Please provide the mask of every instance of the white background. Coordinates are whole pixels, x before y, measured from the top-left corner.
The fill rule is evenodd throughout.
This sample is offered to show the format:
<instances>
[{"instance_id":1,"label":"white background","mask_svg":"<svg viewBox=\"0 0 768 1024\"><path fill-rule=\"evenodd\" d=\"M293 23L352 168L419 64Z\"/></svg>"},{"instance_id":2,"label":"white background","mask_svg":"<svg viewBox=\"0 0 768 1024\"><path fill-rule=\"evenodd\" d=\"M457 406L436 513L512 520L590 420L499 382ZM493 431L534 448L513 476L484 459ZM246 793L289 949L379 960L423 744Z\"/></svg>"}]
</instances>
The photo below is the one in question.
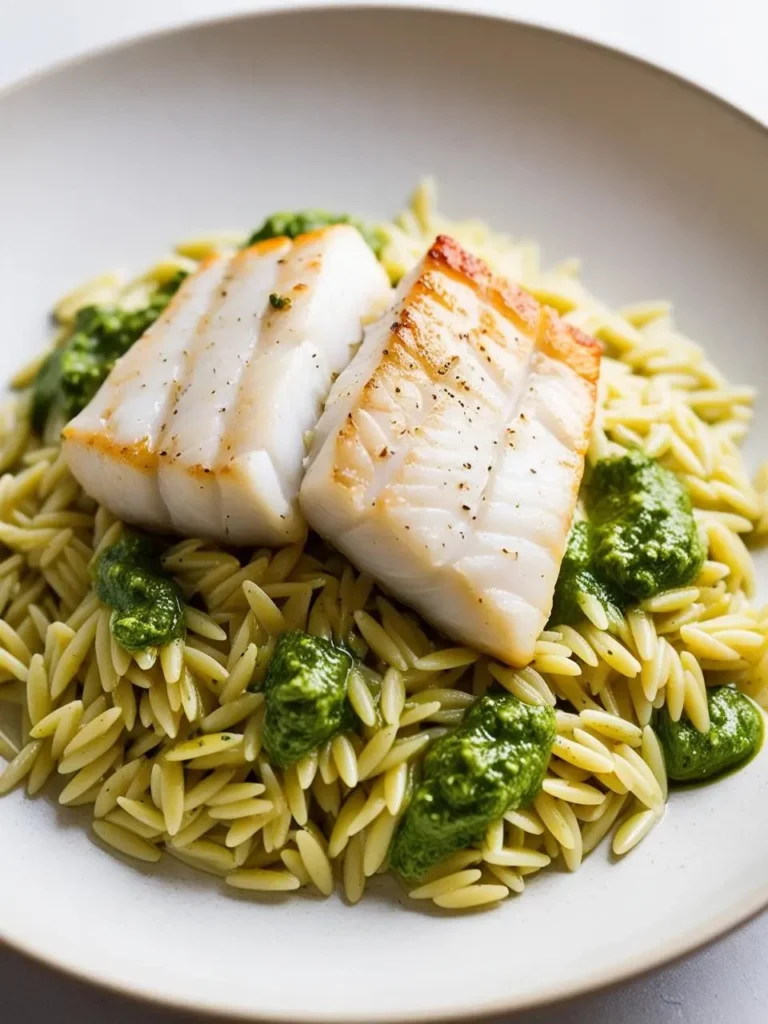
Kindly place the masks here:
<instances>
[{"instance_id":1,"label":"white background","mask_svg":"<svg viewBox=\"0 0 768 1024\"><path fill-rule=\"evenodd\" d=\"M559 28L624 50L692 80L768 124L768 3L764 0L424 0L420 5L514 14L530 22ZM762 1024L768 1020L768 915L687 961L625 986L554 1009L531 1012L515 1018L515 1024ZM0 89L51 64L128 37L185 22L255 9L292 6L285 0L109 0L0 0ZM50 1019L81 1024L162 1024L183 1018L123 1001L52 974L10 952L0 951L0 1017L14 1024L34 1024ZM335 0L298 0L301 6L330 6ZM0 138L0 176L2 172L2 142Z\"/></svg>"}]
</instances>

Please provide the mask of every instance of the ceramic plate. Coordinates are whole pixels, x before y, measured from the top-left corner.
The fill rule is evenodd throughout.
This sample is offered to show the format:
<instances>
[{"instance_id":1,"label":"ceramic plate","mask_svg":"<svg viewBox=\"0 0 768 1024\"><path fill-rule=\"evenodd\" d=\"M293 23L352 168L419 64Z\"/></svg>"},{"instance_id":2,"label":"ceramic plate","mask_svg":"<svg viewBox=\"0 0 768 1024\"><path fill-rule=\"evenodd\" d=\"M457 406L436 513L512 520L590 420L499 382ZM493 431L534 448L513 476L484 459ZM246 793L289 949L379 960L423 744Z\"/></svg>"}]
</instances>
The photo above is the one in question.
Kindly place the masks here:
<instances>
[{"instance_id":1,"label":"ceramic plate","mask_svg":"<svg viewBox=\"0 0 768 1024\"><path fill-rule=\"evenodd\" d=\"M499 21L403 10L296 13L238 20L142 41L58 71L1 98L0 279L4 293L0 372L5 378L45 336L46 313L55 297L86 277L115 265L142 267L177 238L208 228L255 225L271 209L314 205L384 216L396 211L420 174L433 171L442 182L442 205L453 215L476 214L515 234L540 238L550 259L580 253L591 290L615 303L667 295L675 300L681 323L736 381L768 385L768 347L765 343L765 270L768 260L768 136L737 113L656 70L573 40ZM507 1011L615 981L689 950L753 914L768 901L768 754L717 785L675 795L662 827L619 864L599 849L574 877L558 870L535 879L524 896L489 912L453 918L405 906L397 888L384 884L355 908L310 898L255 903L173 863L144 871L98 850L76 813L16 793L0 803L0 930L7 941L69 971L138 995L217 1013L312 1021L412 1020ZM751 437L757 447L768 423L761 410Z\"/></svg>"}]
</instances>

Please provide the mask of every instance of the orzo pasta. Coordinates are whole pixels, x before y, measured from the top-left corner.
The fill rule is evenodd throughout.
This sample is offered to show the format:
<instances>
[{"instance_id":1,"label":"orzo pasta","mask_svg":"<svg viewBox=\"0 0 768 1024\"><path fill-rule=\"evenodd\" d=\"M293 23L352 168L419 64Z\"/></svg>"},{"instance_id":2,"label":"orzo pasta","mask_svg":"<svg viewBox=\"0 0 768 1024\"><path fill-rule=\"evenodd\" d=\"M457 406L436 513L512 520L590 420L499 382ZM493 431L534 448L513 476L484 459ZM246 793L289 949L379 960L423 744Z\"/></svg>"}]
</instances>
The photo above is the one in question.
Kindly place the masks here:
<instances>
[{"instance_id":1,"label":"orzo pasta","mask_svg":"<svg viewBox=\"0 0 768 1024\"><path fill-rule=\"evenodd\" d=\"M52 428L41 436L31 426L29 390L41 361L18 374L0 421L0 697L9 712L0 731L0 794L25 785L29 795L56 792L62 805L90 805L97 840L123 856L151 863L168 854L239 889L261 894L309 888L328 896L338 882L352 904L361 899L368 879L386 871L392 843L413 792L414 772L434 745L458 727L485 692L507 692L528 707L551 709L556 733L540 790L533 800L491 821L483 838L450 854L410 887L410 896L453 910L491 905L524 890L527 878L556 861L570 872L607 836L615 855L625 855L662 821L668 794L667 767L656 724L660 710L705 735L710 727L711 690L732 683L759 704L768 706L768 611L753 602L755 579L748 545L768 535L768 468L751 481L739 450L751 417L752 388L731 385L698 345L680 333L667 302L646 302L614 312L582 285L575 260L543 270L535 244L514 242L477 221L450 222L435 211L432 187L425 182L396 222L380 226L386 241L380 259L394 280L410 270L438 234L448 234L605 346L587 464L636 449L675 474L689 495L706 557L691 582L629 604L615 619L593 595L581 593L578 621L549 623L526 667L514 668L439 635L313 534L281 548L230 549L192 537L168 542L155 570L173 578L183 606L183 623L169 643L132 650L121 646L111 629L110 612L93 590L93 569L121 538L123 526L74 482ZM354 722L282 766L270 730L263 686L280 634L300 630L342 649L351 664L342 701L354 711ZM78 308L98 300L140 306L151 289L230 242L196 239L128 285L106 273L60 301L54 310L66 338Z\"/></svg>"}]
</instances>

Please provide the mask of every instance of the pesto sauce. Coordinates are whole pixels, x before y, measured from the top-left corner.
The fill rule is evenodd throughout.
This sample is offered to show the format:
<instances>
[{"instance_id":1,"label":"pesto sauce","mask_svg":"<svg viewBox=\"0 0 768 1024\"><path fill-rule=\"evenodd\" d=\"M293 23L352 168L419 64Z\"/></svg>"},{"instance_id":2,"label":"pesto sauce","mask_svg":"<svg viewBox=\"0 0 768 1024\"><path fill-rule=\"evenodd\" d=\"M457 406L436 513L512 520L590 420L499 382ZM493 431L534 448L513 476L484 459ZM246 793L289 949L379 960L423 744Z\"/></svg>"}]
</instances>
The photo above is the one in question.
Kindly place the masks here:
<instances>
[{"instance_id":1,"label":"pesto sauce","mask_svg":"<svg viewBox=\"0 0 768 1024\"><path fill-rule=\"evenodd\" d=\"M689 584L698 574L706 554L697 529L688 494L675 474L638 450L632 450L623 455L597 461L586 488L587 521L574 521L556 585L550 624L572 624L583 618L578 599L581 593L597 597L606 612L610 626L618 624L623 608L667 590Z\"/></svg>"},{"instance_id":2,"label":"pesto sauce","mask_svg":"<svg viewBox=\"0 0 768 1024\"><path fill-rule=\"evenodd\" d=\"M688 584L696 577L704 561L705 553L693 515L689 496L675 474L638 450L632 450L621 456L600 460L594 468L587 490L587 508L594 535L593 564L597 575L620 589L631 599L643 600L670 589Z\"/></svg>"},{"instance_id":3,"label":"pesto sauce","mask_svg":"<svg viewBox=\"0 0 768 1024\"><path fill-rule=\"evenodd\" d=\"M263 223L248 239L246 246L250 246L262 241L277 237L295 238L301 235L335 224L349 224L356 227L376 256L380 257L385 241L383 234L376 228L366 224L360 219L348 214L336 214L320 209L308 209L303 211L287 212L279 212L267 217Z\"/></svg>"},{"instance_id":4,"label":"pesto sauce","mask_svg":"<svg viewBox=\"0 0 768 1024\"><path fill-rule=\"evenodd\" d=\"M553 709L547 705L526 705L510 694L489 694L475 702L458 728L436 741L424 760L422 781L417 785L394 838L389 863L407 881L417 881L434 865L456 850L481 841L489 824L507 811L529 803L540 789L555 737L555 718Z\"/></svg>"},{"instance_id":5,"label":"pesto sauce","mask_svg":"<svg viewBox=\"0 0 768 1024\"><path fill-rule=\"evenodd\" d=\"M76 314L72 332L63 345L52 352L40 368L34 383L31 415L33 428L41 434L49 417L56 410L66 420L75 415L88 404L116 363L161 314L187 274L180 272L155 290L144 307L133 310L124 310L117 307L92 305L81 308Z\"/></svg>"},{"instance_id":6,"label":"pesto sauce","mask_svg":"<svg viewBox=\"0 0 768 1024\"><path fill-rule=\"evenodd\" d=\"M621 620L621 595L611 586L597 577L591 565L593 549L592 529L586 521L580 520L572 525L565 553L556 585L550 622L554 625L562 624L572 625L585 618L579 602L579 595L584 594L595 596L605 610L610 624L618 624Z\"/></svg>"},{"instance_id":7,"label":"pesto sauce","mask_svg":"<svg viewBox=\"0 0 768 1024\"><path fill-rule=\"evenodd\" d=\"M673 781L693 783L704 781L743 765L759 751L763 739L764 725L762 713L750 699L731 685L709 689L707 696L711 726L707 733L700 733L684 715L678 722L673 722L665 708L661 709L656 720L656 730L664 753L668 777Z\"/></svg>"},{"instance_id":8,"label":"pesto sauce","mask_svg":"<svg viewBox=\"0 0 768 1024\"><path fill-rule=\"evenodd\" d=\"M111 632L118 643L130 652L164 644L185 635L184 608L181 590L173 580L163 572L159 559L159 546L154 539L134 531L125 530L119 540L101 555L94 570L94 588L101 601L113 609L110 621Z\"/></svg>"},{"instance_id":9,"label":"pesto sauce","mask_svg":"<svg viewBox=\"0 0 768 1024\"><path fill-rule=\"evenodd\" d=\"M262 743L270 761L277 766L286 767L313 750L342 730L353 727L357 720L347 698L347 678L353 667L353 659L347 652L324 639L299 631L281 634L269 665L263 686L266 706Z\"/></svg>"}]
</instances>

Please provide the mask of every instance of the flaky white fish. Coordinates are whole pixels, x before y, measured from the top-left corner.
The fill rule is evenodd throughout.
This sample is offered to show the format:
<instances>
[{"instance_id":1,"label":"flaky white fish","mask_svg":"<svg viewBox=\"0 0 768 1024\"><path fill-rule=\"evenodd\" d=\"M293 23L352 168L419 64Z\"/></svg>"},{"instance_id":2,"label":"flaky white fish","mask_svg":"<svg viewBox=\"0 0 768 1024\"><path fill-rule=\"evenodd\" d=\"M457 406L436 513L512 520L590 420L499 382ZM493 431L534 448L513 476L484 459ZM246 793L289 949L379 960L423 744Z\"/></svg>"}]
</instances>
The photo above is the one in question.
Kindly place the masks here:
<instances>
[{"instance_id":1,"label":"flaky white fish","mask_svg":"<svg viewBox=\"0 0 768 1024\"><path fill-rule=\"evenodd\" d=\"M185 281L165 311L115 367L93 400L64 430L64 449L70 468L86 491L123 520L151 528L207 537L233 544L280 544L299 539L305 527L297 502L304 455L304 435L315 425L334 375L345 367L362 333L362 320L381 310L391 295L385 273L357 230L349 225L335 225L294 239L274 238L231 255L212 257Z\"/></svg>"},{"instance_id":2,"label":"flaky white fish","mask_svg":"<svg viewBox=\"0 0 768 1024\"><path fill-rule=\"evenodd\" d=\"M394 309L369 328L358 354L334 384L318 426L299 500L309 524L388 590L448 634L513 665L527 664L550 612L555 585L577 499L594 411L601 347L526 294L498 278L451 239L442 235L412 273L400 284Z\"/></svg>"}]
</instances>

